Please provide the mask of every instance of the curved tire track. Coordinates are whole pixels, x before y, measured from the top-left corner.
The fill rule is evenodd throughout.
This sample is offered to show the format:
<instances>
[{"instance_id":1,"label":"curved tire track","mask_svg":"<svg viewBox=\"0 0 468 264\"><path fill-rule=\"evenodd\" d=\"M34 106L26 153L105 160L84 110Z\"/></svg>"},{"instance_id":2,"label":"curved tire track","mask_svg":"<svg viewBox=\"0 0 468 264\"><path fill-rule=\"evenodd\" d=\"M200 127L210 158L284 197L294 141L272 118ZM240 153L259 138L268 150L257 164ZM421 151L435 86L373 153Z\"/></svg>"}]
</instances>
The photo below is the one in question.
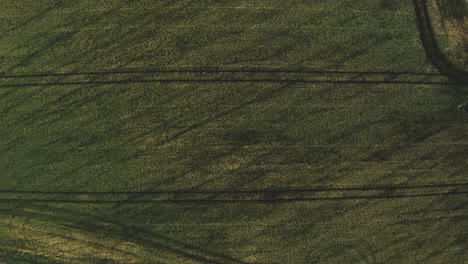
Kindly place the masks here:
<instances>
[{"instance_id":1,"label":"curved tire track","mask_svg":"<svg viewBox=\"0 0 468 264\"><path fill-rule=\"evenodd\" d=\"M432 25L431 19L428 11L427 4L426 0L413 0L413 4L414 3L420 37L428 58L438 71L445 75L452 80L464 84L468 83L468 73L456 67L447 57L440 48L437 42Z\"/></svg>"}]
</instances>

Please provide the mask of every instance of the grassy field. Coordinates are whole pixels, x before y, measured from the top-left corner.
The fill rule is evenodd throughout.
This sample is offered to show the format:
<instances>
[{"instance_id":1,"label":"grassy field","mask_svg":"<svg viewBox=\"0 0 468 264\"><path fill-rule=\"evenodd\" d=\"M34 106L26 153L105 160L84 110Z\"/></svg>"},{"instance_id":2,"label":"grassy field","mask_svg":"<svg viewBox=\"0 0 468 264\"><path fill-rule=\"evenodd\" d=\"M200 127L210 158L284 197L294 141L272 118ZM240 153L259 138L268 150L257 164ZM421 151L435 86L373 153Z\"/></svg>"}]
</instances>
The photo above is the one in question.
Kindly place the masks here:
<instances>
[{"instance_id":1,"label":"grassy field","mask_svg":"<svg viewBox=\"0 0 468 264\"><path fill-rule=\"evenodd\" d=\"M467 85L453 83L434 69L422 48L412 1L343 0L331 1L313 0L203 1L15 1L0 1L0 162L0 261L26 263L463 263L467 261L468 199L467 114L457 110L457 105L468 100Z\"/></svg>"}]
</instances>

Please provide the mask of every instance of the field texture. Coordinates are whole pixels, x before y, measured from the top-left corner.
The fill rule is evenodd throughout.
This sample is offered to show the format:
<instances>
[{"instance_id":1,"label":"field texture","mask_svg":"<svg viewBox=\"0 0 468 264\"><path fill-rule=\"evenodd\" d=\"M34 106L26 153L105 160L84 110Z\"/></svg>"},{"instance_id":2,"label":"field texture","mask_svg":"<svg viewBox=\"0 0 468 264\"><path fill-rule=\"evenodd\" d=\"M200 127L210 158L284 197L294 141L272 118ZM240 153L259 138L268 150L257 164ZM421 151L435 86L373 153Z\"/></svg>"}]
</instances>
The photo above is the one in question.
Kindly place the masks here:
<instances>
[{"instance_id":1,"label":"field texture","mask_svg":"<svg viewBox=\"0 0 468 264\"><path fill-rule=\"evenodd\" d=\"M437 17L432 12L424 13L425 0L335 0L175 1L59 0L2 0L0 10L0 262L17 263L467 263L468 259L468 114L456 108L468 99L467 70L453 57L466 56L464 49L439 54L424 19ZM448 40L439 39L444 52Z\"/></svg>"}]
</instances>

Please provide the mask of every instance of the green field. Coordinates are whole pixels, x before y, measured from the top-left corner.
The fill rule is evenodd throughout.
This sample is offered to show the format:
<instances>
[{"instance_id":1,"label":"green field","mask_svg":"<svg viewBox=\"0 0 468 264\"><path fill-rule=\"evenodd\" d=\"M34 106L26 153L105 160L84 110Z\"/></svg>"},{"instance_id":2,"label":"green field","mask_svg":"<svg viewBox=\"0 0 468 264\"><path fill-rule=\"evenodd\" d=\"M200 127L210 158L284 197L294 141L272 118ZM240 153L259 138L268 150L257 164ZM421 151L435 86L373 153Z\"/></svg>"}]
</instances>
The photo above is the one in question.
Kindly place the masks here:
<instances>
[{"instance_id":1,"label":"green field","mask_svg":"<svg viewBox=\"0 0 468 264\"><path fill-rule=\"evenodd\" d=\"M413 1L343 0L172 1L0 0L0 262L12 263L467 263L468 213L468 114L456 109L458 104L468 101L467 84L456 83L438 72L428 59L421 42Z\"/></svg>"}]
</instances>

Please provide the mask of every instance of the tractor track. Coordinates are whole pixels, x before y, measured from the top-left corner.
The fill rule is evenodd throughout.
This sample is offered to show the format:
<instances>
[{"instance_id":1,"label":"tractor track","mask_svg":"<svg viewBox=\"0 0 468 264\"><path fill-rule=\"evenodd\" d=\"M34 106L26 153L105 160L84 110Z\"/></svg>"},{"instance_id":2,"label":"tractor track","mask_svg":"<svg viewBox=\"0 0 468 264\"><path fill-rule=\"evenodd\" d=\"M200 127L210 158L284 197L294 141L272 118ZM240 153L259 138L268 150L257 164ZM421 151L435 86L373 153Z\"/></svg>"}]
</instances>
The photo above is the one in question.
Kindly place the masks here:
<instances>
[{"instance_id":1,"label":"tractor track","mask_svg":"<svg viewBox=\"0 0 468 264\"><path fill-rule=\"evenodd\" d=\"M413 0L414 4L420 37L428 58L437 70L451 79L459 83L468 84L468 73L456 67L447 57L443 52L439 46L434 32L430 16L428 11L427 4L427 0Z\"/></svg>"},{"instance_id":2,"label":"tractor track","mask_svg":"<svg viewBox=\"0 0 468 264\"><path fill-rule=\"evenodd\" d=\"M444 74L421 72L361 71L303 70L259 69L174 69L172 70L159 70L84 72L52 73L33 73L13 75L0 74L0 88L42 87L55 86L94 85L128 84L135 83L291 83L316 84L320 83L341 84L395 84L418 85L460 85L459 83L448 80Z\"/></svg>"},{"instance_id":3,"label":"tractor track","mask_svg":"<svg viewBox=\"0 0 468 264\"><path fill-rule=\"evenodd\" d=\"M468 183L447 183L445 184L405 185L384 185L376 186L315 188L301 189L283 189L215 190L155 191L117 191L87 192L79 191L73 192L0 190L0 203L79 203L117 203L121 204L130 203L253 203L276 203L333 200L401 199L406 198L416 198L437 196L468 195Z\"/></svg>"}]
</instances>

